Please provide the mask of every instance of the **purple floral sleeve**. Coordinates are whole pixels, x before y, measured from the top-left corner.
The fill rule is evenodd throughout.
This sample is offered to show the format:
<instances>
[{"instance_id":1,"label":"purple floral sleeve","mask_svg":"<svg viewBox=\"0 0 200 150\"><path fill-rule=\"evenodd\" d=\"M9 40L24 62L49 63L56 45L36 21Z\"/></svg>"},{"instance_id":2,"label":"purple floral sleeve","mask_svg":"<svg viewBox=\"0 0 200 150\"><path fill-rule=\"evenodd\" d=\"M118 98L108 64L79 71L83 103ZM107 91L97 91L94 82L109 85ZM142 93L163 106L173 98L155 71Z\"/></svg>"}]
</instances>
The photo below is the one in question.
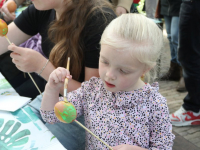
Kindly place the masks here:
<instances>
[{"instance_id":1,"label":"purple floral sleeve","mask_svg":"<svg viewBox=\"0 0 200 150\"><path fill-rule=\"evenodd\" d=\"M164 97L157 95L156 98L157 103L154 104L152 108L153 108L152 115L150 121L150 150L158 150L163 149L168 150L172 150L173 142L173 141L175 137L172 132L172 126L170 122L168 108L166 103L166 99Z\"/></svg>"},{"instance_id":2,"label":"purple floral sleeve","mask_svg":"<svg viewBox=\"0 0 200 150\"><path fill-rule=\"evenodd\" d=\"M60 122L57 118L54 112L54 110L48 111L47 111L40 109L40 113L42 117L43 120L48 123L53 124L57 122ZM59 101L63 101L63 98L61 97L60 96Z\"/></svg>"}]
</instances>

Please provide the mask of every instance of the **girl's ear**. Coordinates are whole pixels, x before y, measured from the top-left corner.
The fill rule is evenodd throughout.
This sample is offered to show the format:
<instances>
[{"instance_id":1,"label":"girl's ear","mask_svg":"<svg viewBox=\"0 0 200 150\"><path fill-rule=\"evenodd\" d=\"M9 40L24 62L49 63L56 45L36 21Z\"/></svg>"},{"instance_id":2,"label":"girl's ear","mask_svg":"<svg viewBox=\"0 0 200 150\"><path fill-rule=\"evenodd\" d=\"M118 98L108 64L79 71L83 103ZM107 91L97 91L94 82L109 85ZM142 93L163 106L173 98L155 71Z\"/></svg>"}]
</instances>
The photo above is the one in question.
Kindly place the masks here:
<instances>
[{"instance_id":1,"label":"girl's ear","mask_svg":"<svg viewBox=\"0 0 200 150\"><path fill-rule=\"evenodd\" d=\"M144 74L145 74L151 70L151 69L155 67L156 63L155 63L150 67L146 67L143 73Z\"/></svg>"}]
</instances>

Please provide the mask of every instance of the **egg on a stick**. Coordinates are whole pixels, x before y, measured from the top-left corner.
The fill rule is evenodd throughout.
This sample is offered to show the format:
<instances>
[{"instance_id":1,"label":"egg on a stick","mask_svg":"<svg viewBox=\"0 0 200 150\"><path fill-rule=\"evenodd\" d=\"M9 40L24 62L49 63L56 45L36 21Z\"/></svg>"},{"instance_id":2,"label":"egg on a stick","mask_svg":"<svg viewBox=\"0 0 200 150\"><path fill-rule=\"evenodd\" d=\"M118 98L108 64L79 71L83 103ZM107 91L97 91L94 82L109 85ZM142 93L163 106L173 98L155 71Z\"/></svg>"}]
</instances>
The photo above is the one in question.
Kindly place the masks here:
<instances>
[{"instance_id":1,"label":"egg on a stick","mask_svg":"<svg viewBox=\"0 0 200 150\"><path fill-rule=\"evenodd\" d=\"M54 111L56 116L61 122L66 123L70 123L76 120L77 114L76 110L73 104L68 102L67 99L67 90L68 82L68 78L65 78L64 87L64 101L57 102L55 106L54 107ZM66 69L69 70L70 58L70 56L69 58L68 56L67 65Z\"/></svg>"},{"instance_id":2,"label":"egg on a stick","mask_svg":"<svg viewBox=\"0 0 200 150\"><path fill-rule=\"evenodd\" d=\"M73 104L68 102L67 99L67 92L68 80L66 77L64 85L64 101L57 102L54 107L54 112L56 116L58 119L59 120L64 123L72 123L74 121L83 128L96 138L100 141L111 150L113 150L112 147L111 147L97 136L93 133L87 128L78 121L76 120L77 114L77 112ZM68 71L69 69L70 58L68 56L67 69Z\"/></svg>"},{"instance_id":3,"label":"egg on a stick","mask_svg":"<svg viewBox=\"0 0 200 150\"><path fill-rule=\"evenodd\" d=\"M8 27L5 21L1 19L0 20L0 36L5 36L6 35L8 31Z\"/></svg>"},{"instance_id":4,"label":"egg on a stick","mask_svg":"<svg viewBox=\"0 0 200 150\"><path fill-rule=\"evenodd\" d=\"M10 45L12 44L8 38L7 35L8 31L8 27L5 21L1 19L0 20L0 36L4 36L7 40ZM42 94L39 88L36 83L32 77L30 73L28 73L29 76L33 82L40 94L42 95Z\"/></svg>"},{"instance_id":5,"label":"egg on a stick","mask_svg":"<svg viewBox=\"0 0 200 150\"><path fill-rule=\"evenodd\" d=\"M66 123L70 123L74 121L75 121L76 117L77 117L77 113L75 108L74 105L68 102L64 101L60 101L59 103L58 101L54 107L54 111L56 116L61 122Z\"/></svg>"},{"instance_id":6,"label":"egg on a stick","mask_svg":"<svg viewBox=\"0 0 200 150\"><path fill-rule=\"evenodd\" d=\"M60 101L55 104L54 108L54 112L56 116L58 119L59 120L64 123L72 123L73 121L75 122L83 128L92 135L100 141L105 145L111 150L113 150L112 147L111 147L97 136L93 133L87 128L78 121L76 120L77 114L77 112L73 104L68 102L66 98L67 97L64 97L64 101Z\"/></svg>"},{"instance_id":7,"label":"egg on a stick","mask_svg":"<svg viewBox=\"0 0 200 150\"><path fill-rule=\"evenodd\" d=\"M5 36L5 37L9 43L10 45L11 43L7 36L8 31L8 27L5 21L1 19L0 20L0 36Z\"/></svg>"},{"instance_id":8,"label":"egg on a stick","mask_svg":"<svg viewBox=\"0 0 200 150\"><path fill-rule=\"evenodd\" d=\"M16 12L15 11L17 8L17 6L15 2L13 1L8 1L7 3L7 7L10 13Z\"/></svg>"}]
</instances>

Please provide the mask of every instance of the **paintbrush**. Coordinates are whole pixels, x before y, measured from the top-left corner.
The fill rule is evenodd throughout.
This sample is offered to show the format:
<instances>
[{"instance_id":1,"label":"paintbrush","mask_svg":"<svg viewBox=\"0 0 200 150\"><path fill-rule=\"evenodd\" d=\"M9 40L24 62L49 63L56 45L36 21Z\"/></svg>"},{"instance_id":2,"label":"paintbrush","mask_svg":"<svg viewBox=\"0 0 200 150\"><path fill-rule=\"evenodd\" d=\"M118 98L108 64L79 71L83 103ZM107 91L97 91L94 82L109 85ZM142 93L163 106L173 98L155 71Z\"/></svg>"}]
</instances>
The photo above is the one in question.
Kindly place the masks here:
<instances>
[{"instance_id":1,"label":"paintbrush","mask_svg":"<svg viewBox=\"0 0 200 150\"><path fill-rule=\"evenodd\" d=\"M65 78L64 87L64 101L67 102L68 102L67 99L67 90L68 82L68 78ZM70 61L70 57L68 57L67 66L66 68L69 72Z\"/></svg>"}]
</instances>

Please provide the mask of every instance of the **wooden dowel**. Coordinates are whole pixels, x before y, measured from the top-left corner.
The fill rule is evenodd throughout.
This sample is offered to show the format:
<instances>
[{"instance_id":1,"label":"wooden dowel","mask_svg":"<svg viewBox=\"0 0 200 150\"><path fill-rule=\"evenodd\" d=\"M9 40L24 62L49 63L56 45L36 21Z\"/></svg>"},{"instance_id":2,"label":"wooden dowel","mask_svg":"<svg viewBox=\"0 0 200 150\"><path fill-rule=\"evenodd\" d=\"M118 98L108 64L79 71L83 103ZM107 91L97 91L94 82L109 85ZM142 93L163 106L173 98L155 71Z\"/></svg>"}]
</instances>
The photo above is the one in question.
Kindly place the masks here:
<instances>
[{"instance_id":1,"label":"wooden dowel","mask_svg":"<svg viewBox=\"0 0 200 150\"><path fill-rule=\"evenodd\" d=\"M67 92L68 82L68 78L65 78L64 87L64 94L63 92L64 96L64 101L67 102L68 102L67 99ZM68 57L67 66L66 68L69 72L70 61L70 57Z\"/></svg>"},{"instance_id":2,"label":"wooden dowel","mask_svg":"<svg viewBox=\"0 0 200 150\"><path fill-rule=\"evenodd\" d=\"M5 37L10 45L12 44L6 34Z\"/></svg>"},{"instance_id":3,"label":"wooden dowel","mask_svg":"<svg viewBox=\"0 0 200 150\"><path fill-rule=\"evenodd\" d=\"M33 82L40 94L41 96L42 94L42 93L36 83L32 77L30 73L28 73L29 76Z\"/></svg>"},{"instance_id":4,"label":"wooden dowel","mask_svg":"<svg viewBox=\"0 0 200 150\"><path fill-rule=\"evenodd\" d=\"M68 57L68 60L66 69L69 71L70 61L70 57ZM68 78L65 78L65 81L64 88L67 89L68 83Z\"/></svg>"},{"instance_id":5,"label":"wooden dowel","mask_svg":"<svg viewBox=\"0 0 200 150\"><path fill-rule=\"evenodd\" d=\"M76 119L75 122L83 128L92 135L100 141L111 150L113 150L112 147L111 147L97 136L93 133L87 128L78 121Z\"/></svg>"}]
</instances>

